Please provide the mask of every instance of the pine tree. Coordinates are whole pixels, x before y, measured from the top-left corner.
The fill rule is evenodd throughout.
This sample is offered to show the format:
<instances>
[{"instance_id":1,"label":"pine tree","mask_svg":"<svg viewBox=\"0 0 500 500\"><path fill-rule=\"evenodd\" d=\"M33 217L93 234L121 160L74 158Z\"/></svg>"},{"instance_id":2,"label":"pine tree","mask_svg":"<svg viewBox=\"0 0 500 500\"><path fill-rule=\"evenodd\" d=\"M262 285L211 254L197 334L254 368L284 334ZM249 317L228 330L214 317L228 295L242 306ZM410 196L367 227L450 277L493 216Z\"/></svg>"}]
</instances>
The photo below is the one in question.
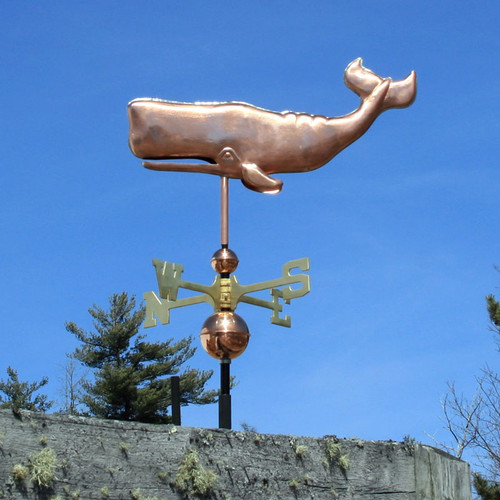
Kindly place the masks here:
<instances>
[{"instance_id":1,"label":"pine tree","mask_svg":"<svg viewBox=\"0 0 500 500\"><path fill-rule=\"evenodd\" d=\"M16 413L22 410L45 412L52 406L53 402L48 400L46 395L41 394L34 396L37 391L48 383L48 377L43 377L41 381L32 383L20 381L16 370L9 366L7 372L9 379L6 381L0 380L0 392L5 393L4 397L0 396L0 409L11 408Z\"/></svg>"},{"instance_id":2,"label":"pine tree","mask_svg":"<svg viewBox=\"0 0 500 500\"><path fill-rule=\"evenodd\" d=\"M145 336L138 333L145 315L144 307L136 308L135 296L129 297L126 292L112 295L109 300L110 309L106 311L95 305L88 310L93 319L95 332L88 332L80 328L73 322L66 323L66 329L73 334L82 342L82 346L75 350L74 357L93 370L95 379L93 383L88 381L83 384L84 393L82 400L92 415L107 419L130 420L153 423L167 423L171 421L168 409L172 400L168 375L180 375L181 404L208 404L217 401L217 391L205 391L204 386L214 372L186 368L181 374L181 366L192 357L196 349L191 346L193 340L190 336L173 343L173 338L163 342L152 343L145 341Z\"/></svg>"},{"instance_id":3,"label":"pine tree","mask_svg":"<svg viewBox=\"0 0 500 500\"><path fill-rule=\"evenodd\" d=\"M500 484L498 483L488 481L477 473L473 475L473 481L474 487L476 491L482 500L500 500Z\"/></svg>"},{"instance_id":4,"label":"pine tree","mask_svg":"<svg viewBox=\"0 0 500 500\"><path fill-rule=\"evenodd\" d=\"M499 352L500 350L500 304L493 295L488 295L486 298L487 308L489 316L493 326L494 331L499 334L499 337L496 339L499 346Z\"/></svg>"}]
</instances>

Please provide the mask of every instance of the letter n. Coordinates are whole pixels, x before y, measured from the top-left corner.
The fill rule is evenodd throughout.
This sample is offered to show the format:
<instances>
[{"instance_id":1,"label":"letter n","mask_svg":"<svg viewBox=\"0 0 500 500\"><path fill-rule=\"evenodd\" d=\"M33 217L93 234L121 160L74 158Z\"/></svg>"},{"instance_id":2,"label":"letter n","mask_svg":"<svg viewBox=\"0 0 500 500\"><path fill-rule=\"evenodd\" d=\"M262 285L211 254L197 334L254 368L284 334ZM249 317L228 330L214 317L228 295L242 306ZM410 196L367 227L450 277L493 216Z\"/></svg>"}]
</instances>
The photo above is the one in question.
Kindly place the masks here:
<instances>
[{"instance_id":1,"label":"letter n","mask_svg":"<svg viewBox=\"0 0 500 500\"><path fill-rule=\"evenodd\" d=\"M145 320L142 327L147 328L157 326L157 321L154 316L155 316L160 320L161 324L169 324L169 317L170 307L169 309L168 304L159 299L155 293L151 291L152 292L144 292L143 297L146 302L146 307Z\"/></svg>"}]
</instances>

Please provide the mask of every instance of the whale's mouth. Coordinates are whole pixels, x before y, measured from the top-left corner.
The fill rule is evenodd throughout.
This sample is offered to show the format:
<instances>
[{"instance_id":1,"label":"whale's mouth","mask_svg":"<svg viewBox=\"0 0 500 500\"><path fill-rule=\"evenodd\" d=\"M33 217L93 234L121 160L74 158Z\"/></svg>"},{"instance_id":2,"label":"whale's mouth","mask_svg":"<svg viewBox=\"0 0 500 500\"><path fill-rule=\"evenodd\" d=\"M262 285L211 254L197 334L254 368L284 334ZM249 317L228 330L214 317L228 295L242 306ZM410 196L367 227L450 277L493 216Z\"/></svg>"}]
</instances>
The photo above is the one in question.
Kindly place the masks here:
<instances>
[{"instance_id":1,"label":"whale's mouth","mask_svg":"<svg viewBox=\"0 0 500 500\"><path fill-rule=\"evenodd\" d=\"M185 157L182 161L156 161L144 161L143 166L148 169L158 171L169 171L186 172L205 173L232 178L239 178L246 187L254 191L265 194L276 194L280 192L282 188L283 182L268 175L259 168L259 166L253 163L240 163L237 170L228 170L226 165L209 160L205 163L194 163Z\"/></svg>"},{"instance_id":2,"label":"whale's mouth","mask_svg":"<svg viewBox=\"0 0 500 500\"><path fill-rule=\"evenodd\" d=\"M197 157L176 157L174 158L164 158L158 159L150 158L145 159L149 161L143 161L142 164L147 169L158 171L174 171L206 173L217 173L212 171L214 167L218 168L219 166L213 159ZM222 175L219 169L217 175ZM204 163L199 163L200 160Z\"/></svg>"},{"instance_id":3,"label":"whale's mouth","mask_svg":"<svg viewBox=\"0 0 500 500\"><path fill-rule=\"evenodd\" d=\"M168 165L171 164L180 164L187 165L185 164L213 165L217 163L214 159L206 157L200 156L192 156L185 155L181 156L167 156L159 158L155 157L148 157L144 156L143 159L148 161L143 162L143 166L145 163L152 164L156 163ZM201 161L202 163L197 163Z\"/></svg>"},{"instance_id":4,"label":"whale's mouth","mask_svg":"<svg viewBox=\"0 0 500 500\"><path fill-rule=\"evenodd\" d=\"M171 155L161 158L162 161L144 161L143 166L151 170L162 171L174 171L185 172L206 173L231 178L241 179L242 183L248 188L259 193L270 194L276 194L281 191L283 183L281 180L271 177L260 168L257 164L249 162L243 162L236 151L230 147L223 147L215 159L207 158L202 155L189 156L185 155ZM193 160L201 160L206 163L194 163ZM174 161L163 161L164 159Z\"/></svg>"}]
</instances>

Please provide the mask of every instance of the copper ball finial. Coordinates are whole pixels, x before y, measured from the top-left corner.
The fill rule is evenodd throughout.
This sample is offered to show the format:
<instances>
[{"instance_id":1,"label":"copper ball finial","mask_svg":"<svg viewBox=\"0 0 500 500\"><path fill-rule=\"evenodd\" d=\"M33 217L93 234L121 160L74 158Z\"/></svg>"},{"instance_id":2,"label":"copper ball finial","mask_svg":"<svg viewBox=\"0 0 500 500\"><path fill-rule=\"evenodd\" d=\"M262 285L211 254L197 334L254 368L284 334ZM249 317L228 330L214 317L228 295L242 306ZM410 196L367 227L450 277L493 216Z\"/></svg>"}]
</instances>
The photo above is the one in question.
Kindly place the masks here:
<instances>
[{"instance_id":1,"label":"copper ball finial","mask_svg":"<svg viewBox=\"0 0 500 500\"><path fill-rule=\"evenodd\" d=\"M217 359L234 359L244 352L248 344L250 335L246 322L238 315L231 311L220 311L210 316L204 323L200 336L201 342L204 349L209 355Z\"/></svg>"},{"instance_id":2,"label":"copper ball finial","mask_svg":"<svg viewBox=\"0 0 500 500\"><path fill-rule=\"evenodd\" d=\"M214 253L212 257L210 262L214 271L215 271L221 274L226 274L231 273L235 271L238 265L239 261L236 254L231 250L227 248L221 248Z\"/></svg>"}]
</instances>

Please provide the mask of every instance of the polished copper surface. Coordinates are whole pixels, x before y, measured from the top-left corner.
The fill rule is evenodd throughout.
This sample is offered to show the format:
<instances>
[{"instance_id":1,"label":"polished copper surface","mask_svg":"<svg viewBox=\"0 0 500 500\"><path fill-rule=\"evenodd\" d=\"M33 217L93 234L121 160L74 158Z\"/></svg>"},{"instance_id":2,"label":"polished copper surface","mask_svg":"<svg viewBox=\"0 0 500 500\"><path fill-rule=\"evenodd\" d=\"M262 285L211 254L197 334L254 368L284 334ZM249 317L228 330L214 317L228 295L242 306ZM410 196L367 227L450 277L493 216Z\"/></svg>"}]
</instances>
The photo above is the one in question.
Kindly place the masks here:
<instances>
[{"instance_id":1,"label":"polished copper surface","mask_svg":"<svg viewBox=\"0 0 500 500\"><path fill-rule=\"evenodd\" d=\"M227 176L221 176L221 241L221 245L227 247L229 243L229 182Z\"/></svg>"},{"instance_id":2,"label":"polished copper surface","mask_svg":"<svg viewBox=\"0 0 500 500\"><path fill-rule=\"evenodd\" d=\"M217 359L234 359L243 353L248 344L250 335L248 327L243 319L238 315L231 311L220 311L210 316L204 323L200 336L201 342L204 349L209 355Z\"/></svg>"},{"instance_id":3,"label":"polished copper surface","mask_svg":"<svg viewBox=\"0 0 500 500\"><path fill-rule=\"evenodd\" d=\"M281 113L270 111L245 103L236 102L214 103L183 103L146 98L133 100L128 107L130 126L129 144L133 153L143 159L158 160L193 159L203 160L209 163L143 162L144 167L155 170L206 173L240 179L247 188L264 193L276 193L281 190L282 181L269 176L275 173L291 173L311 171L322 166L366 132L377 117L386 109L408 107L416 97L416 76L413 71L406 79L398 81L382 78L362 66L362 59L356 59L345 70L344 78L346 85L361 97L361 103L358 109L348 115L334 118L286 111Z\"/></svg>"},{"instance_id":4,"label":"polished copper surface","mask_svg":"<svg viewBox=\"0 0 500 500\"><path fill-rule=\"evenodd\" d=\"M221 274L229 273L233 273L236 269L238 265L239 261L236 254L231 250L227 248L222 248L217 250L212 257L210 262L214 271L215 271Z\"/></svg>"}]
</instances>

